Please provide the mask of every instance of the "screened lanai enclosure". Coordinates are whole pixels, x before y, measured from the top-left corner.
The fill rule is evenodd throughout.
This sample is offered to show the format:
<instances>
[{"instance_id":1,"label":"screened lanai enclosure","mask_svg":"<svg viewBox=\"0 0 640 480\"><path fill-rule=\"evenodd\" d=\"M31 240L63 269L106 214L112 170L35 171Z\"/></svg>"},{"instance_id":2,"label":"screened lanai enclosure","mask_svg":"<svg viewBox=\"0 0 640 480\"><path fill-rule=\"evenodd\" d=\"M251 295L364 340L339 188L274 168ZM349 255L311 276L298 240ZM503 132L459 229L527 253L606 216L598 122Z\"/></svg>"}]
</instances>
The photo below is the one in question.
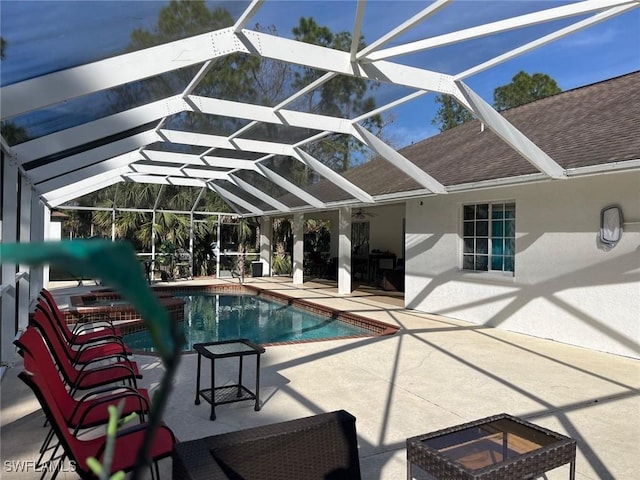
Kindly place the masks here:
<instances>
[{"instance_id":1,"label":"screened lanai enclosure","mask_svg":"<svg viewBox=\"0 0 640 480\"><path fill-rule=\"evenodd\" d=\"M58 207L62 221L60 230L62 239L87 238L109 238L115 241L124 239L132 243L151 282L157 278L165 281L177 278L191 278L195 276L230 276L237 268L238 259L242 258L249 262L256 259L258 226L253 219L240 219L238 215L229 213L228 208L211 189L169 185L128 183L115 185L75 199Z\"/></svg>"},{"instance_id":2,"label":"screened lanai enclosure","mask_svg":"<svg viewBox=\"0 0 640 480\"><path fill-rule=\"evenodd\" d=\"M186 252L191 275L216 272L207 261L224 247L235 253L240 242L220 232L222 227L251 219L255 256L270 265L276 242L270 233L281 218L289 218L293 237L301 239L305 219L331 216L339 292L351 292L351 225L360 209L397 204L413 199L521 182L522 174L531 179L565 179L568 171L487 101L496 82L491 76L501 65L527 58L542 72L548 48L568 48L573 37L607 24L607 32L628 26L629 15L636 15L639 2L630 0L479 2L455 1L233 1L29 2L5 0L1 4L2 242L47 240L51 210L74 216L90 216L91 235L128 239L155 261L169 244ZM403 148L439 132L431 123L441 99L451 99L519 155L518 177L500 174L478 172L472 183L456 184L424 168ZM42 286L41 272L31 271L28 282L23 267L2 264L2 290L22 289L22 303ZM292 281L302 282L303 241L293 241ZM17 306L3 300L3 315L13 316ZM367 167L383 161L383 175ZM608 58L592 58L594 69Z\"/></svg>"},{"instance_id":3,"label":"screened lanai enclosure","mask_svg":"<svg viewBox=\"0 0 640 480\"><path fill-rule=\"evenodd\" d=\"M441 0L433 2L410 2L401 10L385 2L334 2L329 9L315 2L129 2L116 10L107 2L3 2L2 116L4 161L14 167L29 188L48 207L66 206L83 195L120 183L141 183L203 188L214 192L221 202L194 202L196 210L210 204L242 216L258 216L373 204L417 194L445 194L448 187L397 152L398 143L423 139L397 139L384 125L402 114L407 103L416 108L426 104L425 97L440 93L454 98L545 175L560 179L563 169L493 109L472 86L473 78L507 61L638 7L637 1L621 0L570 2L505 2L468 14L469 3ZM419 185L409 192L371 191L366 181L349 180L347 172L377 156L389 162L389 176L409 176ZM323 25L338 14L344 20L333 30ZM34 54L46 41L46 56ZM407 18L396 18L398 9Z\"/></svg>"}]
</instances>

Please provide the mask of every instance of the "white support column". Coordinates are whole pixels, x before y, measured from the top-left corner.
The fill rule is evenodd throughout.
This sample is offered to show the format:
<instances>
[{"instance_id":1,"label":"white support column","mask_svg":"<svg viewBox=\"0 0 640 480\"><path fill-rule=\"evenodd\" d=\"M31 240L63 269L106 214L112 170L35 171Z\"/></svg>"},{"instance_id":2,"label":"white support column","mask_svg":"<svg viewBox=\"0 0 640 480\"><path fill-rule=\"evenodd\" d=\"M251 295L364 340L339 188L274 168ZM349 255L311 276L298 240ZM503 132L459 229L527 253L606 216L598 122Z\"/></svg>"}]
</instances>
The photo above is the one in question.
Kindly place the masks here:
<instances>
[{"instance_id":1,"label":"white support column","mask_svg":"<svg viewBox=\"0 0 640 480\"><path fill-rule=\"evenodd\" d=\"M4 362L13 362L15 358L15 349L13 343L16 332L16 303L17 291L15 287L16 275L16 264L2 261L1 269L0 286L2 284L0 326L0 360ZM14 243L18 241L18 186L19 178L17 169L3 153L1 162L2 174L2 234L0 238L3 243Z\"/></svg>"},{"instance_id":2,"label":"white support column","mask_svg":"<svg viewBox=\"0 0 640 480\"><path fill-rule=\"evenodd\" d=\"M299 285L303 284L304 278L303 262L304 250L304 215L296 212L293 216L293 222L292 226L293 234L293 256L292 260L293 272L293 285Z\"/></svg>"},{"instance_id":3,"label":"white support column","mask_svg":"<svg viewBox=\"0 0 640 480\"><path fill-rule=\"evenodd\" d=\"M339 255L339 216L338 211L331 211L326 214L331 223L330 240L330 258L337 258Z\"/></svg>"},{"instance_id":4,"label":"white support column","mask_svg":"<svg viewBox=\"0 0 640 480\"><path fill-rule=\"evenodd\" d=\"M217 215L217 234L216 239L217 247L214 253L216 254L216 278L220 278L220 253L222 248L221 241L221 215Z\"/></svg>"},{"instance_id":5,"label":"white support column","mask_svg":"<svg viewBox=\"0 0 640 480\"><path fill-rule=\"evenodd\" d=\"M272 257L271 250L272 228L272 218L264 216L260 218L260 260L263 266L263 276L271 276L271 267Z\"/></svg>"},{"instance_id":6,"label":"white support column","mask_svg":"<svg viewBox=\"0 0 640 480\"><path fill-rule=\"evenodd\" d=\"M111 238L112 242L115 242L116 238L116 213L115 206L112 210L111 232Z\"/></svg>"},{"instance_id":7,"label":"white support column","mask_svg":"<svg viewBox=\"0 0 640 480\"><path fill-rule=\"evenodd\" d=\"M338 230L339 237L338 244L338 293L342 295L347 295L351 293L352 289L351 254L351 207L339 207Z\"/></svg>"},{"instance_id":8,"label":"white support column","mask_svg":"<svg viewBox=\"0 0 640 480\"><path fill-rule=\"evenodd\" d=\"M156 212L154 207L152 214L152 219L151 242L151 273L150 271L151 278L151 282L155 281L156 258L156 227L155 229L156 221Z\"/></svg>"},{"instance_id":9,"label":"white support column","mask_svg":"<svg viewBox=\"0 0 640 480\"><path fill-rule=\"evenodd\" d=\"M190 214L189 249L189 280L193 279L194 275L194 260L193 262L194 256L194 216L193 211Z\"/></svg>"},{"instance_id":10,"label":"white support column","mask_svg":"<svg viewBox=\"0 0 640 480\"><path fill-rule=\"evenodd\" d=\"M56 240L60 242L61 238L52 238L52 232L51 211L49 207L43 205L44 223L44 240L49 241ZM43 275L44 287L47 288L49 287L50 279L50 266L47 264L43 266Z\"/></svg>"},{"instance_id":11,"label":"white support column","mask_svg":"<svg viewBox=\"0 0 640 480\"><path fill-rule=\"evenodd\" d=\"M18 329L26 329L27 325L32 293L30 290L31 278L31 270L29 265L20 264L18 270L21 275L15 286L18 290L17 321L17 325ZM20 176L20 195L18 200L20 207L20 213L18 237L20 243L27 244L31 242L31 208L33 192L31 186L24 177ZM37 293L35 292L34 298Z\"/></svg>"},{"instance_id":12,"label":"white support column","mask_svg":"<svg viewBox=\"0 0 640 480\"><path fill-rule=\"evenodd\" d=\"M45 240L45 217L48 218L49 212L39 199L34 193L31 198L31 242L41 242ZM35 299L48 280L48 266L46 270L47 277L45 277L45 266L31 267L30 279L31 297Z\"/></svg>"}]
</instances>

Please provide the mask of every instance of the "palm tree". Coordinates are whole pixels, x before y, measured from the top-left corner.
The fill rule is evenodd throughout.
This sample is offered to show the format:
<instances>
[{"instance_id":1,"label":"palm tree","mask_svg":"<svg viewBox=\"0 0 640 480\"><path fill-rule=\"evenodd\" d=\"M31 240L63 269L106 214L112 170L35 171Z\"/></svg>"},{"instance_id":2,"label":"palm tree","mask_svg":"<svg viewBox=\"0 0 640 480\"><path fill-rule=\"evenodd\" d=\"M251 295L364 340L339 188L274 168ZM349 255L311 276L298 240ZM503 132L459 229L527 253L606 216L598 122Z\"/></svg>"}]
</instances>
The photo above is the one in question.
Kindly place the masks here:
<instances>
[{"instance_id":1,"label":"palm tree","mask_svg":"<svg viewBox=\"0 0 640 480\"><path fill-rule=\"evenodd\" d=\"M273 233L273 240L275 244L275 252L273 256L273 269L275 274L290 274L292 270L291 258L287 250L288 241L291 237L292 233L291 223L289 219L285 218L274 218L272 223Z\"/></svg>"}]
</instances>

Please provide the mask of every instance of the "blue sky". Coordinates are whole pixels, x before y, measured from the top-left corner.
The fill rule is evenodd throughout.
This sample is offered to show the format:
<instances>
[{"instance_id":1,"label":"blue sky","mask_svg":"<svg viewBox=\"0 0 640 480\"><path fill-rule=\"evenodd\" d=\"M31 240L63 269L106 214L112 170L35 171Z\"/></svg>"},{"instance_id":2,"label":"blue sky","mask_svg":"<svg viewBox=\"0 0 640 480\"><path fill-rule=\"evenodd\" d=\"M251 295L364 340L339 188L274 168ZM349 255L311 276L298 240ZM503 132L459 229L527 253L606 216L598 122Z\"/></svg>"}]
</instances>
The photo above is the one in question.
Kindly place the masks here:
<instances>
[{"instance_id":1,"label":"blue sky","mask_svg":"<svg viewBox=\"0 0 640 480\"><path fill-rule=\"evenodd\" d=\"M2 62L0 76L3 85L33 76L120 53L128 43L132 28L151 28L155 23L158 10L168 2L155 0L141 1L89 1L1 0L0 5L1 33L7 42L6 57ZM519 70L546 73L555 79L563 90L579 87L640 69L640 8L558 41L469 78L465 81L491 104L495 87L508 83ZM577 18L559 22L394 59L398 62L451 73L456 73L477 62L523 43L531 35L552 30L577 20ZM398 39L398 44L449 31L455 27L471 26L480 19L484 22L499 20L508 14L524 14L534 9L557 7L568 2L546 1L512 1L465 0L455 2L415 29ZM356 3L345 0L302 0L290 1L268 0L249 24L275 25L280 35L288 37L301 16L312 17L335 32L352 30ZM432 135L437 131L431 122L436 110L432 95L393 110L394 123L388 127L390 142L399 147ZM427 2L378 0L367 2L362 34L368 44L422 9ZM242 11L248 1L225 2L225 7L236 13ZM381 95L386 89L379 89L377 94Z\"/></svg>"}]
</instances>

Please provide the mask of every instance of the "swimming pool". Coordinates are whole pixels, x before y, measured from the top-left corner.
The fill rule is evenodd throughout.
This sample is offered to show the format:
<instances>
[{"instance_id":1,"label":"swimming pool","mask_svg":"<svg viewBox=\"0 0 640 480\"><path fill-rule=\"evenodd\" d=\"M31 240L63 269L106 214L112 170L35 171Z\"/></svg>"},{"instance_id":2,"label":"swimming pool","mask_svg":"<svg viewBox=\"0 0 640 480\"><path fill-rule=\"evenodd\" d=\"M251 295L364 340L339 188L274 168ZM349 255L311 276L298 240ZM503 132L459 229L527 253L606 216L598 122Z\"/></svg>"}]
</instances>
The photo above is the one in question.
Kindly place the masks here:
<instances>
[{"instance_id":1,"label":"swimming pool","mask_svg":"<svg viewBox=\"0 0 640 480\"><path fill-rule=\"evenodd\" d=\"M371 335L375 333L365 325L352 324L339 319L337 314L320 314L298 307L287 302L277 301L253 294L219 293L200 293L175 293L178 297L185 301L184 321L178 323L184 333L186 341L183 350L190 351L194 343L200 343L238 338L247 338L255 343L266 344L319 340L324 339ZM146 330L126 334L123 339L132 350L151 352L153 349L149 334Z\"/></svg>"}]
</instances>

